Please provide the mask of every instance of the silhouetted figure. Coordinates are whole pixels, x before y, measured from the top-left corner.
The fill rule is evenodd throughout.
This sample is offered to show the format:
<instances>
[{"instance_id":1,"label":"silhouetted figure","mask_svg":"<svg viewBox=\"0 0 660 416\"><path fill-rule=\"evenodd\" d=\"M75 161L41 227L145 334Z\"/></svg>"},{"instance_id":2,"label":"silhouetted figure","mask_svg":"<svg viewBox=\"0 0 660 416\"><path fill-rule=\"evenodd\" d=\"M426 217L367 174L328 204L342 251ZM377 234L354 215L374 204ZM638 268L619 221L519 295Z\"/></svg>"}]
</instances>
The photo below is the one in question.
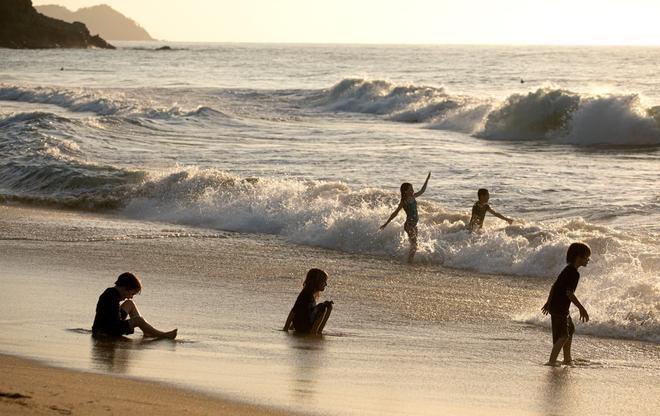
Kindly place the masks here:
<instances>
[{"instance_id":1,"label":"silhouetted figure","mask_svg":"<svg viewBox=\"0 0 660 416\"><path fill-rule=\"evenodd\" d=\"M166 332L158 330L149 324L140 314L136 304L132 300L133 296L141 292L142 285L139 279L131 273L123 273L118 278L114 286L105 290L99 298L96 308L96 313L92 329L93 336L102 336L117 337L134 333L134 327L139 327L145 336L150 337L167 338L174 339L177 335L177 329Z\"/></svg>"},{"instance_id":2,"label":"silhouetted figure","mask_svg":"<svg viewBox=\"0 0 660 416\"><path fill-rule=\"evenodd\" d=\"M489 212L495 216L511 224L513 220L502 215L493 210L488 203L489 199L489 190L482 188L478 190L478 201L473 205L471 217L468 227L471 231L476 231L482 228L485 218L486 213Z\"/></svg>"},{"instance_id":3,"label":"silhouetted figure","mask_svg":"<svg viewBox=\"0 0 660 416\"><path fill-rule=\"evenodd\" d=\"M563 363L568 365L572 363L571 350L572 338L575 328L569 313L569 309L571 302L578 306L581 321L588 322L589 316L586 310L581 304L574 293L578 284L580 276L578 271L578 267L587 266L590 260L591 250L585 243L574 243L569 246L566 256L567 265L558 276L550 291L547 301L542 308L542 314L551 314L553 345L547 365L556 366L559 352L563 349L564 353L564 359Z\"/></svg>"},{"instance_id":4,"label":"silhouetted figure","mask_svg":"<svg viewBox=\"0 0 660 416\"><path fill-rule=\"evenodd\" d=\"M431 175L430 171L422 187L419 192L415 193L412 184L408 183L404 183L400 186L401 198L399 205L384 224L379 228L382 230L395 218L402 209L406 212L406 220L404 224L404 230L408 235L410 243L410 249L408 259L408 263L412 263L417 249L417 234L418 236L417 224L419 219L416 198L422 195L425 191Z\"/></svg>"},{"instance_id":5,"label":"silhouetted figure","mask_svg":"<svg viewBox=\"0 0 660 416\"><path fill-rule=\"evenodd\" d=\"M317 304L316 302L320 294L326 287L328 275L324 271L314 268L309 270L304 281L303 288L297 298L286 320L283 330L295 329L295 332L321 335L333 308L333 301L327 301Z\"/></svg>"}]
</instances>

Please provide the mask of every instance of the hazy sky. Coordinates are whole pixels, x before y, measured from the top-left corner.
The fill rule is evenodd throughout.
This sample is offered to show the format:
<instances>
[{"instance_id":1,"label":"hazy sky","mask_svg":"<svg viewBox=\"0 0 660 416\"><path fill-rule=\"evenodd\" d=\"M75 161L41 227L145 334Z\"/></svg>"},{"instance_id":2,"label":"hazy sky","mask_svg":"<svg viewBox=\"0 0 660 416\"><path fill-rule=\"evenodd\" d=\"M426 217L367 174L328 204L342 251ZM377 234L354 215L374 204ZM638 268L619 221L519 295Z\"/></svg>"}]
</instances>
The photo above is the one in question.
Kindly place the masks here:
<instances>
[{"instance_id":1,"label":"hazy sky","mask_svg":"<svg viewBox=\"0 0 660 416\"><path fill-rule=\"evenodd\" d=\"M33 0L33 5L60 4L72 9L105 3L138 22L155 38L176 41L353 43L465 43L488 44L625 44L660 45L660 0L338 0L60 0Z\"/></svg>"}]
</instances>

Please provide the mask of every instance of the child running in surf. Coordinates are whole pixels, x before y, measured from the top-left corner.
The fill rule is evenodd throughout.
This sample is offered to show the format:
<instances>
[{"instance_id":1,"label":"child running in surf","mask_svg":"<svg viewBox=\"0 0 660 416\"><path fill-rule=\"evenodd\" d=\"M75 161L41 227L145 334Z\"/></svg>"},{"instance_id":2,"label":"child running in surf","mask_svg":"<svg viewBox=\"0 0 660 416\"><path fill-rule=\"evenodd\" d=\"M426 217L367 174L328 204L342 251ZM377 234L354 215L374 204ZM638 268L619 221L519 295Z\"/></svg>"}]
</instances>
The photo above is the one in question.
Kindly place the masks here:
<instances>
[{"instance_id":1,"label":"child running in surf","mask_svg":"<svg viewBox=\"0 0 660 416\"><path fill-rule=\"evenodd\" d=\"M489 212L495 216L511 224L513 220L502 215L493 210L488 203L489 199L489 191L483 188L478 190L478 201L473 205L471 218L468 227L471 232L477 231L482 228L486 213Z\"/></svg>"},{"instance_id":2,"label":"child running in surf","mask_svg":"<svg viewBox=\"0 0 660 416\"><path fill-rule=\"evenodd\" d=\"M412 184L406 182L400 186L401 198L399 205L384 224L379 228L382 230L397 216L402 208L406 214L406 220L404 224L404 229L408 235L410 242L410 249L408 259L408 263L412 264L417 248L417 230L418 216L417 203L416 198L422 195L425 191L431 175L430 171L425 181L419 192L415 193Z\"/></svg>"}]
</instances>

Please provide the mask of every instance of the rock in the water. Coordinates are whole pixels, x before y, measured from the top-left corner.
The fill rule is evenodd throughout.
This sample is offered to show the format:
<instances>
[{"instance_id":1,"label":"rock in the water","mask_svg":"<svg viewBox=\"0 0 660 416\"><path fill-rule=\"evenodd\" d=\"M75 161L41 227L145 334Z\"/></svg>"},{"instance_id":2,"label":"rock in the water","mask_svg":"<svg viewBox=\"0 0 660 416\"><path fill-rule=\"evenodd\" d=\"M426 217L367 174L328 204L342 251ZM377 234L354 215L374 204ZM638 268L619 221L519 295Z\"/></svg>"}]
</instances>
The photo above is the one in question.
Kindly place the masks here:
<instances>
[{"instance_id":1,"label":"rock in the water","mask_svg":"<svg viewBox=\"0 0 660 416\"><path fill-rule=\"evenodd\" d=\"M32 5L31 0L1 0L0 5L0 47L17 49L24 48L28 49L51 48L97 48L114 49L114 47L97 35L91 36L85 24L78 22L68 23L39 14Z\"/></svg>"}]
</instances>

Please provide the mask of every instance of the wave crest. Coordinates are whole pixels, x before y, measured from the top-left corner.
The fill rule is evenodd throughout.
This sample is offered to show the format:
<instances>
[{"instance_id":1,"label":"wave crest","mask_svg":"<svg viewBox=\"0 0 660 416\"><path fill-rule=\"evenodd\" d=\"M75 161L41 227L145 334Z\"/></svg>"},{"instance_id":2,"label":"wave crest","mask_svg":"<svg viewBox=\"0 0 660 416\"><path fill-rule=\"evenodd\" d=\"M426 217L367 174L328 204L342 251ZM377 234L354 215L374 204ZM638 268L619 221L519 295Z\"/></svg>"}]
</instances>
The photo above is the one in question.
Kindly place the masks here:
<instances>
[{"instance_id":1,"label":"wave crest","mask_svg":"<svg viewBox=\"0 0 660 416\"><path fill-rule=\"evenodd\" d=\"M96 90L79 88L73 89L50 87L37 87L11 86L0 84L0 100L55 105L73 112L91 113L101 116L110 116L117 115L161 119L167 119L173 117L195 117L199 116L206 117L219 116L224 118L228 117L225 113L207 106L199 106L194 109L184 109L177 105L169 106L162 106L148 100L133 98L121 91Z\"/></svg>"},{"instance_id":2,"label":"wave crest","mask_svg":"<svg viewBox=\"0 0 660 416\"><path fill-rule=\"evenodd\" d=\"M397 85L388 81L357 79L343 79L331 88L320 93L311 101L312 105L327 111L337 111L380 115L391 121L414 123L425 123L429 128L464 132L474 134L480 138L494 140L542 140L552 143L583 145L610 145L629 146L660 145L660 107L644 108L639 95L597 95L583 94L555 88L542 88L523 94L513 94L498 104L492 98L450 95L441 87L406 85Z\"/></svg>"}]
</instances>

